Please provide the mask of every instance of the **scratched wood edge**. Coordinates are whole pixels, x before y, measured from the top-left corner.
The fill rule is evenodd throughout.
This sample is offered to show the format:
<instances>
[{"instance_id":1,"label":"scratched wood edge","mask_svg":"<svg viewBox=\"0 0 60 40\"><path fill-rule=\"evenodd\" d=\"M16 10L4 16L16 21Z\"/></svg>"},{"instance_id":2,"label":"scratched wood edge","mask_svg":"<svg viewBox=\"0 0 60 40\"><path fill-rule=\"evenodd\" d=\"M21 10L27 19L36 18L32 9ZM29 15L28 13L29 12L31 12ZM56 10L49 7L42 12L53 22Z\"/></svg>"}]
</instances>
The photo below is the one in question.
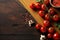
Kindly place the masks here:
<instances>
[{"instance_id":1,"label":"scratched wood edge","mask_svg":"<svg viewBox=\"0 0 60 40\"><path fill-rule=\"evenodd\" d=\"M37 1L33 0L18 0L19 2L23 4L23 6L29 11L27 12L31 12L30 13L37 22L38 23L42 25L43 26L44 26L43 23L43 19L37 14L38 13L34 11L29 7L30 3L34 3L33 2L35 3ZM59 28L55 27L56 31L60 33L60 30L57 29Z\"/></svg>"}]
</instances>

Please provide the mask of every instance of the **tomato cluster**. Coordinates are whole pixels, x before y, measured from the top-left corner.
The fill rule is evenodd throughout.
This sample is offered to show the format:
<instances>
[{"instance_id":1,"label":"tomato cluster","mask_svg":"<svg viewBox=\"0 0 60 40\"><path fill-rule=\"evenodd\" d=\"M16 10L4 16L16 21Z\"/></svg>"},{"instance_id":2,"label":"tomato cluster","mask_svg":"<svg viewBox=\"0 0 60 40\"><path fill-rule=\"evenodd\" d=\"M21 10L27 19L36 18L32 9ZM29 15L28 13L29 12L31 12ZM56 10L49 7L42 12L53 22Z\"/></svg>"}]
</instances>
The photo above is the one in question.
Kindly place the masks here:
<instances>
[{"instance_id":1,"label":"tomato cluster","mask_svg":"<svg viewBox=\"0 0 60 40\"><path fill-rule=\"evenodd\" d=\"M56 13L53 7L47 5L51 5L49 4L49 0L44 0L43 3L38 2L34 3L33 2L30 6L30 8L36 11L37 10L40 17L42 17L44 19L43 24L45 26L39 25L41 24L36 24L36 26L35 26L38 31L39 29L41 33L47 33L47 38L53 38L55 40L59 40L60 38L60 36L58 32L56 32L56 31L52 24L50 23L57 22L60 20L60 19L59 15Z\"/></svg>"},{"instance_id":2,"label":"tomato cluster","mask_svg":"<svg viewBox=\"0 0 60 40\"><path fill-rule=\"evenodd\" d=\"M60 38L60 34L59 33L55 31L54 27L48 27L48 28L44 26L39 25L41 24L36 24L35 28L41 32L39 33L44 33L45 34L48 39L52 39L51 38L55 40L59 40ZM46 35L46 34L47 34L48 35Z\"/></svg>"}]
</instances>

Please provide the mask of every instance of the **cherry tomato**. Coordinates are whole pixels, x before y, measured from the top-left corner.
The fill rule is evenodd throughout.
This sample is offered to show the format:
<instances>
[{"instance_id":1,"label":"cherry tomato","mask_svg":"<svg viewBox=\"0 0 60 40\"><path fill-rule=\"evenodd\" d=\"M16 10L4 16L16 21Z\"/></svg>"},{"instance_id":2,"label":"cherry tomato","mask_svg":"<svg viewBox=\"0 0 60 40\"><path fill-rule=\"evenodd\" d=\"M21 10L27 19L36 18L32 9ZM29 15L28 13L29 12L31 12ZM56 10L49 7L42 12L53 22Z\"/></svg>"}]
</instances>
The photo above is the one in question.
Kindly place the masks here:
<instances>
[{"instance_id":1,"label":"cherry tomato","mask_svg":"<svg viewBox=\"0 0 60 40\"><path fill-rule=\"evenodd\" d=\"M35 9L35 5L36 4L32 3L30 4L30 8L34 10Z\"/></svg>"},{"instance_id":2,"label":"cherry tomato","mask_svg":"<svg viewBox=\"0 0 60 40\"><path fill-rule=\"evenodd\" d=\"M48 5L49 4L49 0L44 0L44 4Z\"/></svg>"},{"instance_id":3,"label":"cherry tomato","mask_svg":"<svg viewBox=\"0 0 60 40\"><path fill-rule=\"evenodd\" d=\"M54 33L54 29L55 28L51 27L49 28L48 29L49 34L50 33Z\"/></svg>"},{"instance_id":4,"label":"cherry tomato","mask_svg":"<svg viewBox=\"0 0 60 40\"><path fill-rule=\"evenodd\" d=\"M49 13L53 15L54 14L54 10L55 9L51 8L49 9Z\"/></svg>"},{"instance_id":5,"label":"cherry tomato","mask_svg":"<svg viewBox=\"0 0 60 40\"><path fill-rule=\"evenodd\" d=\"M44 17L45 13L44 15L44 11L41 10L37 13L42 17Z\"/></svg>"},{"instance_id":6,"label":"cherry tomato","mask_svg":"<svg viewBox=\"0 0 60 40\"><path fill-rule=\"evenodd\" d=\"M49 14L46 14L45 17L46 20L50 20L50 18Z\"/></svg>"},{"instance_id":7,"label":"cherry tomato","mask_svg":"<svg viewBox=\"0 0 60 40\"><path fill-rule=\"evenodd\" d=\"M50 25L50 22L48 20L44 20L43 25L44 23L45 28L46 27Z\"/></svg>"},{"instance_id":8,"label":"cherry tomato","mask_svg":"<svg viewBox=\"0 0 60 40\"><path fill-rule=\"evenodd\" d=\"M41 25L40 24L36 24L35 28L36 26L36 29L40 29Z\"/></svg>"},{"instance_id":9,"label":"cherry tomato","mask_svg":"<svg viewBox=\"0 0 60 40\"><path fill-rule=\"evenodd\" d=\"M43 33L45 33L47 30L47 28L45 27L41 27L40 31Z\"/></svg>"},{"instance_id":10,"label":"cherry tomato","mask_svg":"<svg viewBox=\"0 0 60 40\"><path fill-rule=\"evenodd\" d=\"M46 10L46 8L45 4L42 4L41 7L42 10Z\"/></svg>"},{"instance_id":11,"label":"cherry tomato","mask_svg":"<svg viewBox=\"0 0 60 40\"><path fill-rule=\"evenodd\" d=\"M40 9L41 8L41 4L37 2L35 4L36 9Z\"/></svg>"},{"instance_id":12,"label":"cherry tomato","mask_svg":"<svg viewBox=\"0 0 60 40\"><path fill-rule=\"evenodd\" d=\"M49 33L47 36L48 38L52 38L52 34Z\"/></svg>"},{"instance_id":13,"label":"cherry tomato","mask_svg":"<svg viewBox=\"0 0 60 40\"><path fill-rule=\"evenodd\" d=\"M58 21L59 19L59 17L56 13L53 17L54 22L55 21Z\"/></svg>"},{"instance_id":14,"label":"cherry tomato","mask_svg":"<svg viewBox=\"0 0 60 40\"><path fill-rule=\"evenodd\" d=\"M54 40L59 40L59 36L60 36L56 31L56 34L55 32L53 36Z\"/></svg>"}]
</instances>

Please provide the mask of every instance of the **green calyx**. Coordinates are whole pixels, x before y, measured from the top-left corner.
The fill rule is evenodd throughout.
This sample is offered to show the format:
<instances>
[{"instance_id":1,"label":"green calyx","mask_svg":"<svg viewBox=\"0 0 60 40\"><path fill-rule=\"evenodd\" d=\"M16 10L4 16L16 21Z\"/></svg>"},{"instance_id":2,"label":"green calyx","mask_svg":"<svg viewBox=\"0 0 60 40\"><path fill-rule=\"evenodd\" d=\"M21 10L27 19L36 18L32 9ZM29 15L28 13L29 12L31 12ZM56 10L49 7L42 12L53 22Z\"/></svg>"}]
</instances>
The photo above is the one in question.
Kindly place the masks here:
<instances>
[{"instance_id":1,"label":"green calyx","mask_svg":"<svg viewBox=\"0 0 60 40\"><path fill-rule=\"evenodd\" d=\"M42 0L36 0L36 2L40 2L42 5Z\"/></svg>"},{"instance_id":2,"label":"green calyx","mask_svg":"<svg viewBox=\"0 0 60 40\"><path fill-rule=\"evenodd\" d=\"M36 2L41 2L41 0L36 0Z\"/></svg>"}]
</instances>

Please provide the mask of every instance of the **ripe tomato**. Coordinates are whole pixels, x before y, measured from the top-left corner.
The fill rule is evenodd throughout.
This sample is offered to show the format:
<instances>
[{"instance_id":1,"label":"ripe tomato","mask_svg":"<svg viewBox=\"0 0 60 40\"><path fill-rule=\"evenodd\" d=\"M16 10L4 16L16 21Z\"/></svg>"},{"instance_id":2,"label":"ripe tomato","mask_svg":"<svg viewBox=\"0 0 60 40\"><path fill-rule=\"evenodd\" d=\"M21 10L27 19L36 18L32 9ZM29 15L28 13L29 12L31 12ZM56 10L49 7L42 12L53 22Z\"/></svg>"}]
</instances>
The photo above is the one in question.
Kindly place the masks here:
<instances>
[{"instance_id":1,"label":"ripe tomato","mask_svg":"<svg viewBox=\"0 0 60 40\"><path fill-rule=\"evenodd\" d=\"M49 0L44 0L44 4L48 5L49 4Z\"/></svg>"},{"instance_id":2,"label":"ripe tomato","mask_svg":"<svg viewBox=\"0 0 60 40\"><path fill-rule=\"evenodd\" d=\"M44 20L43 25L44 23L45 28L46 27L50 25L50 22L48 20Z\"/></svg>"},{"instance_id":3,"label":"ripe tomato","mask_svg":"<svg viewBox=\"0 0 60 40\"><path fill-rule=\"evenodd\" d=\"M36 9L40 9L41 8L41 4L37 2L35 4Z\"/></svg>"},{"instance_id":4,"label":"ripe tomato","mask_svg":"<svg viewBox=\"0 0 60 40\"><path fill-rule=\"evenodd\" d=\"M50 33L54 33L54 29L55 28L51 27L49 28L48 29L49 34Z\"/></svg>"},{"instance_id":5,"label":"ripe tomato","mask_svg":"<svg viewBox=\"0 0 60 40\"><path fill-rule=\"evenodd\" d=\"M36 24L35 28L36 26L36 29L40 29L41 25L40 24Z\"/></svg>"},{"instance_id":6,"label":"ripe tomato","mask_svg":"<svg viewBox=\"0 0 60 40\"><path fill-rule=\"evenodd\" d=\"M56 13L53 17L54 22L55 21L58 21L59 19L59 17Z\"/></svg>"},{"instance_id":7,"label":"ripe tomato","mask_svg":"<svg viewBox=\"0 0 60 40\"><path fill-rule=\"evenodd\" d=\"M50 18L49 14L46 14L45 17L46 20L50 20Z\"/></svg>"},{"instance_id":8,"label":"ripe tomato","mask_svg":"<svg viewBox=\"0 0 60 40\"><path fill-rule=\"evenodd\" d=\"M54 9L52 8L50 8L48 12L53 15L54 13Z\"/></svg>"},{"instance_id":9,"label":"ripe tomato","mask_svg":"<svg viewBox=\"0 0 60 40\"><path fill-rule=\"evenodd\" d=\"M48 38L52 38L52 34L49 33L47 36Z\"/></svg>"},{"instance_id":10,"label":"ripe tomato","mask_svg":"<svg viewBox=\"0 0 60 40\"><path fill-rule=\"evenodd\" d=\"M41 7L42 10L46 10L46 8L45 4L42 4Z\"/></svg>"},{"instance_id":11,"label":"ripe tomato","mask_svg":"<svg viewBox=\"0 0 60 40\"><path fill-rule=\"evenodd\" d=\"M45 27L41 27L40 30L43 34L44 33L47 31L47 28Z\"/></svg>"},{"instance_id":12,"label":"ripe tomato","mask_svg":"<svg viewBox=\"0 0 60 40\"><path fill-rule=\"evenodd\" d=\"M44 17L45 13L44 15L44 11L41 10L37 13L42 17Z\"/></svg>"},{"instance_id":13,"label":"ripe tomato","mask_svg":"<svg viewBox=\"0 0 60 40\"><path fill-rule=\"evenodd\" d=\"M30 4L30 8L34 10L35 9L35 5L36 4L32 3Z\"/></svg>"},{"instance_id":14,"label":"ripe tomato","mask_svg":"<svg viewBox=\"0 0 60 40\"><path fill-rule=\"evenodd\" d=\"M59 36L60 36L57 32L55 33L54 33L53 37L55 40L59 40Z\"/></svg>"},{"instance_id":15,"label":"ripe tomato","mask_svg":"<svg viewBox=\"0 0 60 40\"><path fill-rule=\"evenodd\" d=\"M55 0L51 3L53 3L53 5L57 7L60 6L60 0Z\"/></svg>"}]
</instances>

